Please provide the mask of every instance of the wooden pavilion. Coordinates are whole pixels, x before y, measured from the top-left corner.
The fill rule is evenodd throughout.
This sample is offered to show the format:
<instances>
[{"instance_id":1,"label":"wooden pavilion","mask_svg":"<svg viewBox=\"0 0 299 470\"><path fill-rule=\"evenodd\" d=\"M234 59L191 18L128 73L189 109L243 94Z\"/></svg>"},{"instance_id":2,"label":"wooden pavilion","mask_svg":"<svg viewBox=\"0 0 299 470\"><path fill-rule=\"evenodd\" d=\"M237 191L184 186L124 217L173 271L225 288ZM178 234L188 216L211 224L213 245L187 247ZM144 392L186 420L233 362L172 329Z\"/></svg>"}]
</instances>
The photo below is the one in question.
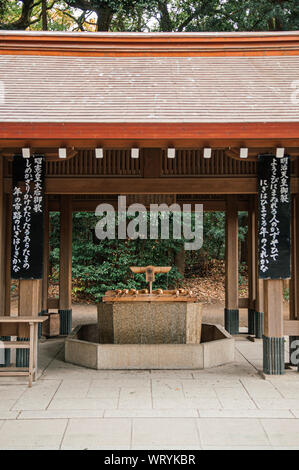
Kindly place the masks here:
<instances>
[{"instance_id":1,"label":"wooden pavilion","mask_svg":"<svg viewBox=\"0 0 299 470\"><path fill-rule=\"evenodd\" d=\"M61 334L68 334L71 324L72 211L94 211L98 203L105 201L115 204L119 194L139 196L146 198L156 194L161 201L168 195L179 204L202 202L206 211L226 211L226 278L225 327L232 334L239 333L238 308L248 308L249 333L264 340L264 371L273 374L284 373L284 336L299 337L299 165L299 93L297 98L296 89L299 85L299 32L259 33L57 33L0 31L0 316L10 315L12 204L12 159L14 155L26 155L26 149L30 149L30 155L45 155L45 180L43 266L43 279L21 279L19 285L19 316L44 314L50 309L58 309L61 319ZM258 155L277 155L277 149L283 149L291 158L291 247L290 320L283 320L283 279L261 279L259 275L258 224ZM49 211L60 211L61 235L59 300L48 298ZM249 299L238 299L238 211L248 211L248 242ZM139 150L139 158L131 158L131 148ZM175 148L175 158L169 158L168 148ZM100 158L96 158L95 149L99 149Z\"/></svg>"}]
</instances>

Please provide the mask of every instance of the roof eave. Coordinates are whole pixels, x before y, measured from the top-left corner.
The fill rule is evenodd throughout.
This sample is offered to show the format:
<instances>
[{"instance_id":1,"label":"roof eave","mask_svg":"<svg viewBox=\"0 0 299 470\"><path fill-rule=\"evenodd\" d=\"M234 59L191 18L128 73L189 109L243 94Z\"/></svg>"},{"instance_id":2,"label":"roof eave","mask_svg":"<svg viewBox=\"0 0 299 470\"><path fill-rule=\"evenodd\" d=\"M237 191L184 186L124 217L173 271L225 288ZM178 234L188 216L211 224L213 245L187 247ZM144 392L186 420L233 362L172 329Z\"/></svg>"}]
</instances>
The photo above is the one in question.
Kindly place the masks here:
<instances>
[{"instance_id":1,"label":"roof eave","mask_svg":"<svg viewBox=\"0 0 299 470\"><path fill-rule=\"evenodd\" d=\"M54 55L96 56L207 56L280 55L299 55L299 32L269 32L247 33L85 33L29 32L0 31L0 54Z\"/></svg>"}]
</instances>

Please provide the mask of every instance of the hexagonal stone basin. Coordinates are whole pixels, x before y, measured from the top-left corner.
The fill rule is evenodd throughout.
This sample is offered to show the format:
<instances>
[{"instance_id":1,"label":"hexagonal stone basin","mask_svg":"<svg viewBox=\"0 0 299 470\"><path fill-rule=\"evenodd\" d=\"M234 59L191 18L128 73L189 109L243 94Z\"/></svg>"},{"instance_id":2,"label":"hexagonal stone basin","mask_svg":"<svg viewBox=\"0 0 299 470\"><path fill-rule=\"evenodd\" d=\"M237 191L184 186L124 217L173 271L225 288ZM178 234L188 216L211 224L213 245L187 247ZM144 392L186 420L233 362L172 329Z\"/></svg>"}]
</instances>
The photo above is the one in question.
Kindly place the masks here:
<instances>
[{"instance_id":1,"label":"hexagonal stone basin","mask_svg":"<svg viewBox=\"0 0 299 470\"><path fill-rule=\"evenodd\" d=\"M99 343L99 328L97 324L85 325L80 325L66 338L65 347L65 361L93 369L203 369L217 366L234 361L234 340L222 326L202 322L200 343L152 344L125 344Z\"/></svg>"}]
</instances>

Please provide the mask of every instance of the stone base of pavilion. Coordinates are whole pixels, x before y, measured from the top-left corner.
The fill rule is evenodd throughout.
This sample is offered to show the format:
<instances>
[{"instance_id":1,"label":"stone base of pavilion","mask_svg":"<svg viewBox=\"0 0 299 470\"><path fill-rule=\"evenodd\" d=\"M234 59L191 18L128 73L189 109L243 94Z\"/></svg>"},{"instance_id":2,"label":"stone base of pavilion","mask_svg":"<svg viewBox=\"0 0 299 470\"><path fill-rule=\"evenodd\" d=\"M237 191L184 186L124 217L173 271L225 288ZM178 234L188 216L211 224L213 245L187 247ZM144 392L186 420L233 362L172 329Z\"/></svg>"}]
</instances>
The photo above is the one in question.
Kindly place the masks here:
<instances>
[{"instance_id":1,"label":"stone base of pavilion","mask_svg":"<svg viewBox=\"0 0 299 470\"><path fill-rule=\"evenodd\" d=\"M235 361L235 348L234 339L222 326L202 323L201 344L101 344L97 343L99 335L97 325L78 325L66 339L65 346L65 361L74 364L94 369L116 370L121 369L204 369L229 363Z\"/></svg>"}]
</instances>

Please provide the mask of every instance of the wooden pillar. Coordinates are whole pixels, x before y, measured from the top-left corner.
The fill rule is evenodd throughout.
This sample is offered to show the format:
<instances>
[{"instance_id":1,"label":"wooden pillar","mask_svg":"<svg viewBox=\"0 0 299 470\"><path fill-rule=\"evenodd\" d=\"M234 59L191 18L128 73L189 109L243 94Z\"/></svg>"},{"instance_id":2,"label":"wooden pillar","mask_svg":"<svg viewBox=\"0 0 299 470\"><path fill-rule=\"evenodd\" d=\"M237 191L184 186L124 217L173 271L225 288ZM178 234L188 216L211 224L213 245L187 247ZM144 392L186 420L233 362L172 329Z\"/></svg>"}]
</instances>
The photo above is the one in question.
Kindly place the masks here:
<instances>
[{"instance_id":1,"label":"wooden pillar","mask_svg":"<svg viewBox=\"0 0 299 470\"><path fill-rule=\"evenodd\" d=\"M3 172L3 157L0 156L0 315L2 316L6 315L5 306L5 294L6 290L5 281L6 277L5 275L6 269L6 222L7 218L6 209L4 189Z\"/></svg>"},{"instance_id":2,"label":"wooden pillar","mask_svg":"<svg viewBox=\"0 0 299 470\"><path fill-rule=\"evenodd\" d=\"M255 244L256 248L255 252L256 256L256 287L255 292L256 290L255 308L254 329L254 333L257 338L262 338L264 329L264 308L263 285L263 280L259 278L259 263L258 240L258 235L259 231L258 222L258 202L256 197L255 211L256 215L255 220L255 232L256 242Z\"/></svg>"},{"instance_id":3,"label":"wooden pillar","mask_svg":"<svg viewBox=\"0 0 299 470\"><path fill-rule=\"evenodd\" d=\"M299 195L297 194L292 198L291 217L291 277L289 285L289 298L290 320L298 320L299 291ZM294 349L292 345L293 341L297 341L299 337L294 336L290 336L289 339L290 349L289 347L290 355L290 363L293 363L291 358L292 354L297 348Z\"/></svg>"},{"instance_id":4,"label":"wooden pillar","mask_svg":"<svg viewBox=\"0 0 299 470\"><path fill-rule=\"evenodd\" d=\"M48 297L49 263L49 215L48 202L48 198L46 195L45 199L44 212L45 210L44 221L44 236L43 259L43 268L42 291L42 297L41 314L44 315L48 313Z\"/></svg>"},{"instance_id":5,"label":"wooden pillar","mask_svg":"<svg viewBox=\"0 0 299 470\"><path fill-rule=\"evenodd\" d=\"M61 196L60 203L60 263L59 286L59 302L60 324L60 334L65 335L70 333L72 329L72 310L71 306L72 288L72 195Z\"/></svg>"},{"instance_id":6,"label":"wooden pillar","mask_svg":"<svg viewBox=\"0 0 299 470\"><path fill-rule=\"evenodd\" d=\"M31 280L19 280L19 304L18 308L19 316L38 316L40 309L40 288L41 284L39 279L33 279L35 280L29 279Z\"/></svg>"},{"instance_id":7,"label":"wooden pillar","mask_svg":"<svg viewBox=\"0 0 299 470\"><path fill-rule=\"evenodd\" d=\"M249 202L248 221L248 296L249 300L248 309L248 332L251 336L255 334L255 312L256 290L256 221L255 223L256 215L256 210L254 197L251 197Z\"/></svg>"},{"instance_id":8,"label":"wooden pillar","mask_svg":"<svg viewBox=\"0 0 299 470\"><path fill-rule=\"evenodd\" d=\"M41 287L41 283L40 279L28 280L19 280L19 290L18 313L19 316L38 316L40 312ZM16 367L29 367L29 349L17 349L16 354ZM18 341L28 341L28 337L27 337L25 332L23 335L20 328L19 333Z\"/></svg>"},{"instance_id":9,"label":"wooden pillar","mask_svg":"<svg viewBox=\"0 0 299 470\"><path fill-rule=\"evenodd\" d=\"M264 325L263 348L263 369L265 374L281 375L285 373L284 358L284 347L283 324L283 280L263 280L264 290Z\"/></svg>"},{"instance_id":10,"label":"wooden pillar","mask_svg":"<svg viewBox=\"0 0 299 470\"><path fill-rule=\"evenodd\" d=\"M232 334L239 334L239 318L238 301L239 297L238 274L238 221L237 198L235 195L228 195L226 201L226 234L225 249L226 255L225 259L226 263L225 274L225 327L228 332Z\"/></svg>"}]
</instances>

